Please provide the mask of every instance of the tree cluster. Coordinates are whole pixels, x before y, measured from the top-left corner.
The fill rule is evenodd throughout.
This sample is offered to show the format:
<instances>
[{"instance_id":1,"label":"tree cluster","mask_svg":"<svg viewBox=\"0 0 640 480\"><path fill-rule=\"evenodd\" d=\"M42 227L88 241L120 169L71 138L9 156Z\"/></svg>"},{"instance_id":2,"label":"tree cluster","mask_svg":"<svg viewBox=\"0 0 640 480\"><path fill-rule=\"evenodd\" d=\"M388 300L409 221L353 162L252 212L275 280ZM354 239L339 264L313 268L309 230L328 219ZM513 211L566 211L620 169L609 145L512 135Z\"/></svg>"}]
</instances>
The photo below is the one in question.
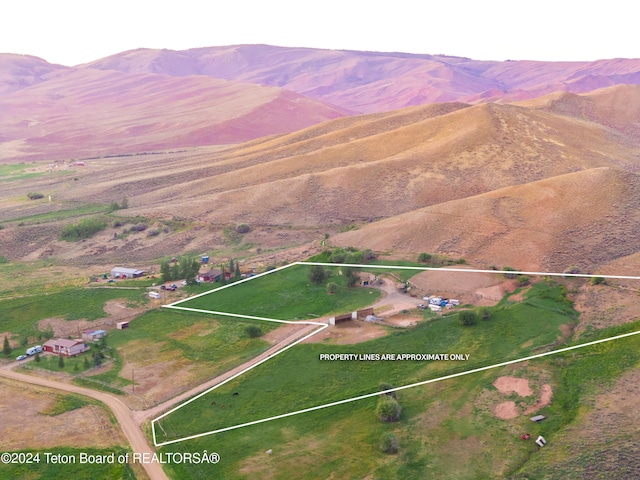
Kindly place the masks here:
<instances>
[{"instance_id":1,"label":"tree cluster","mask_svg":"<svg viewBox=\"0 0 640 480\"><path fill-rule=\"evenodd\" d=\"M183 279L187 280L187 284L194 284L200 268L200 264L196 259L184 257L179 259L179 261L172 264L168 262L161 262L160 271L163 282L175 281L176 280Z\"/></svg>"}]
</instances>

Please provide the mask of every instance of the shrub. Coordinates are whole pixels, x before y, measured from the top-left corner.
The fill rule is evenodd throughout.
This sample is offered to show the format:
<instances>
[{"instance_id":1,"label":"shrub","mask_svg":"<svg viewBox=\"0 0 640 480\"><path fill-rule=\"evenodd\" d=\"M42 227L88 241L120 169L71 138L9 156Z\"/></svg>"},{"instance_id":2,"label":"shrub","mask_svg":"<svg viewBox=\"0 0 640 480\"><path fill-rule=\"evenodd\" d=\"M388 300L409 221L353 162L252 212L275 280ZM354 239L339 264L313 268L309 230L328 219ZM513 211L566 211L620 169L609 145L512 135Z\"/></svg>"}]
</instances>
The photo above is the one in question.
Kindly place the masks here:
<instances>
[{"instance_id":1,"label":"shrub","mask_svg":"<svg viewBox=\"0 0 640 480\"><path fill-rule=\"evenodd\" d=\"M469 310L466 310L459 312L459 320L461 324L466 326L475 324L477 321L477 314L473 311Z\"/></svg>"},{"instance_id":2,"label":"shrub","mask_svg":"<svg viewBox=\"0 0 640 480\"><path fill-rule=\"evenodd\" d=\"M262 332L261 328L255 325L250 325L245 328L245 332L249 338L257 338L261 336L262 336L263 332Z\"/></svg>"},{"instance_id":3,"label":"shrub","mask_svg":"<svg viewBox=\"0 0 640 480\"><path fill-rule=\"evenodd\" d=\"M430 253L421 252L418 257L418 261L424 263L429 262L433 257Z\"/></svg>"},{"instance_id":4,"label":"shrub","mask_svg":"<svg viewBox=\"0 0 640 480\"><path fill-rule=\"evenodd\" d=\"M580 268L574 264L563 271L563 273L568 274L579 274L580 272Z\"/></svg>"},{"instance_id":5,"label":"shrub","mask_svg":"<svg viewBox=\"0 0 640 480\"><path fill-rule=\"evenodd\" d=\"M130 228L131 231L140 232L141 232L147 229L147 225L144 223L138 223Z\"/></svg>"},{"instance_id":6,"label":"shrub","mask_svg":"<svg viewBox=\"0 0 640 480\"><path fill-rule=\"evenodd\" d=\"M479 307L477 310L477 317L483 320L489 320L491 316L491 311L489 308L485 307Z\"/></svg>"},{"instance_id":7,"label":"shrub","mask_svg":"<svg viewBox=\"0 0 640 480\"><path fill-rule=\"evenodd\" d=\"M327 285L326 289L328 294L335 294L338 290L338 286L337 284L333 282L329 282Z\"/></svg>"},{"instance_id":8,"label":"shrub","mask_svg":"<svg viewBox=\"0 0 640 480\"><path fill-rule=\"evenodd\" d=\"M77 240L88 238L107 227L107 223L106 222L93 219L85 219L79 223L66 225L62 230L61 235L61 239L67 241L79 241Z\"/></svg>"},{"instance_id":9,"label":"shrub","mask_svg":"<svg viewBox=\"0 0 640 480\"><path fill-rule=\"evenodd\" d=\"M154 229L149 231L148 230L147 235L148 237L152 237L156 236L160 234L160 230L156 229Z\"/></svg>"},{"instance_id":10,"label":"shrub","mask_svg":"<svg viewBox=\"0 0 640 480\"><path fill-rule=\"evenodd\" d=\"M107 209L107 212L110 213L119 209L120 208L117 202L114 201L110 203Z\"/></svg>"},{"instance_id":11,"label":"shrub","mask_svg":"<svg viewBox=\"0 0 640 480\"><path fill-rule=\"evenodd\" d=\"M311 265L308 274L308 278L311 283L319 285L324 281L326 277L326 273L324 267L320 265Z\"/></svg>"},{"instance_id":12,"label":"shrub","mask_svg":"<svg viewBox=\"0 0 640 480\"><path fill-rule=\"evenodd\" d=\"M0 264L4 264L9 263L9 261L6 256L0 255Z\"/></svg>"},{"instance_id":13,"label":"shrub","mask_svg":"<svg viewBox=\"0 0 640 480\"><path fill-rule=\"evenodd\" d=\"M381 382L378 386L378 390L384 395L387 395L392 397L397 400L397 393L394 391L387 391L392 389L394 387L390 384L385 382Z\"/></svg>"},{"instance_id":14,"label":"shrub","mask_svg":"<svg viewBox=\"0 0 640 480\"><path fill-rule=\"evenodd\" d=\"M516 269L509 266L505 266L501 269L504 271L517 271ZM507 273L505 274L503 274L505 278L511 279L516 278L516 275Z\"/></svg>"},{"instance_id":15,"label":"shrub","mask_svg":"<svg viewBox=\"0 0 640 480\"><path fill-rule=\"evenodd\" d=\"M397 438L394 434L389 432L386 432L382 435L381 440L380 447L383 452L391 454L397 453L398 449L398 442Z\"/></svg>"},{"instance_id":16,"label":"shrub","mask_svg":"<svg viewBox=\"0 0 640 480\"><path fill-rule=\"evenodd\" d=\"M120 227L124 225L124 223L122 220L118 219L114 219L111 224L112 227L115 228Z\"/></svg>"},{"instance_id":17,"label":"shrub","mask_svg":"<svg viewBox=\"0 0 640 480\"><path fill-rule=\"evenodd\" d=\"M250 226L246 224L241 224L236 227L236 232L241 234L245 234L249 232L250 230Z\"/></svg>"},{"instance_id":18,"label":"shrub","mask_svg":"<svg viewBox=\"0 0 640 480\"><path fill-rule=\"evenodd\" d=\"M383 395L378 399L378 403L376 409L376 414L382 422L392 422L397 421L400 417L402 409L400 405L396 400L396 399L388 395Z\"/></svg>"},{"instance_id":19,"label":"shrub","mask_svg":"<svg viewBox=\"0 0 640 480\"><path fill-rule=\"evenodd\" d=\"M591 282L592 285L596 285L603 284L605 283L605 279L602 277L592 277L590 282ZM2 263L1 260L0 263Z\"/></svg>"},{"instance_id":20,"label":"shrub","mask_svg":"<svg viewBox=\"0 0 640 480\"><path fill-rule=\"evenodd\" d=\"M520 275L518 278L518 284L521 286L525 286L529 284L529 277L525 275Z\"/></svg>"},{"instance_id":21,"label":"shrub","mask_svg":"<svg viewBox=\"0 0 640 480\"><path fill-rule=\"evenodd\" d=\"M44 194L36 192L31 192L27 194L27 197L32 200L34 200L44 198Z\"/></svg>"}]
</instances>

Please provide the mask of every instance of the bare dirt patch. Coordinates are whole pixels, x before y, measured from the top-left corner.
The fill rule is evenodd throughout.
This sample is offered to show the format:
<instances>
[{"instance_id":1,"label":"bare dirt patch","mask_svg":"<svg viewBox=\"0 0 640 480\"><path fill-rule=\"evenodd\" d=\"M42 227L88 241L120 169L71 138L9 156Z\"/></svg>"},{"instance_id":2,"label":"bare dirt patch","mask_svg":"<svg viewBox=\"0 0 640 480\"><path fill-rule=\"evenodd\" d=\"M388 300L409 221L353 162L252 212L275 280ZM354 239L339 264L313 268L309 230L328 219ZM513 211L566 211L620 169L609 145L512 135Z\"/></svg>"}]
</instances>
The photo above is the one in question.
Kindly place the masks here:
<instances>
[{"instance_id":1,"label":"bare dirt patch","mask_svg":"<svg viewBox=\"0 0 640 480\"><path fill-rule=\"evenodd\" d=\"M495 380L493 384L501 393L506 394L513 392L517 393L519 396L524 397L529 396L533 394L533 390L530 388L528 379L509 376L503 376Z\"/></svg>"},{"instance_id":2,"label":"bare dirt patch","mask_svg":"<svg viewBox=\"0 0 640 480\"><path fill-rule=\"evenodd\" d=\"M321 332L305 340L303 343L314 343L349 344L354 344L385 336L388 332L386 328L380 325L356 320L352 320L334 326L330 326Z\"/></svg>"},{"instance_id":3,"label":"bare dirt patch","mask_svg":"<svg viewBox=\"0 0 640 480\"><path fill-rule=\"evenodd\" d=\"M434 271L427 271L420 273L412 278L411 282L418 287L423 295L434 294L445 297L458 299L463 303L486 306L496 305L508 292L513 292L517 287L517 280L505 280L501 274L481 273L463 273L459 270L465 270L469 268L444 268Z\"/></svg>"},{"instance_id":4,"label":"bare dirt patch","mask_svg":"<svg viewBox=\"0 0 640 480\"><path fill-rule=\"evenodd\" d=\"M534 413L550 404L553 394L552 387L548 384L544 384L541 389L540 398L536 400L536 404L526 409L524 413L527 415Z\"/></svg>"},{"instance_id":5,"label":"bare dirt patch","mask_svg":"<svg viewBox=\"0 0 640 480\"><path fill-rule=\"evenodd\" d=\"M18 450L28 448L42 449L63 446L88 447L108 447L126 443L119 429L113 427L105 410L95 405L90 405L54 416L44 415L40 413L52 407L58 395L45 388L33 387L3 379L0 383L0 419L0 448L4 450Z\"/></svg>"},{"instance_id":6,"label":"bare dirt patch","mask_svg":"<svg viewBox=\"0 0 640 480\"><path fill-rule=\"evenodd\" d=\"M423 316L410 315L402 314L399 314L384 318L385 323L400 327L408 327L415 326L419 322L423 320Z\"/></svg>"},{"instance_id":7,"label":"bare dirt patch","mask_svg":"<svg viewBox=\"0 0 640 480\"><path fill-rule=\"evenodd\" d=\"M499 404L495 407L494 414L496 417L504 420L511 419L515 418L519 416L519 412L514 401L508 401L507 402L503 402Z\"/></svg>"}]
</instances>

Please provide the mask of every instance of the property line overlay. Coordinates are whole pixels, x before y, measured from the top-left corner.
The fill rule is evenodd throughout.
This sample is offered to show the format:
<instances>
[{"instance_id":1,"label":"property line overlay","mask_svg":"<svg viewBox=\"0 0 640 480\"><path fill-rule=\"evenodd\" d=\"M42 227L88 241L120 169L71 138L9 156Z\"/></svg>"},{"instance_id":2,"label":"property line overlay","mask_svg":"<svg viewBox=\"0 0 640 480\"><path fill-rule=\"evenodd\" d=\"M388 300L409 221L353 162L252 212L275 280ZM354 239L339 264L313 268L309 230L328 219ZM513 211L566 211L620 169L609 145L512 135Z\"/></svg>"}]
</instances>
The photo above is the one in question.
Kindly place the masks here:
<instances>
[{"instance_id":1,"label":"property line overlay","mask_svg":"<svg viewBox=\"0 0 640 480\"><path fill-rule=\"evenodd\" d=\"M400 269L411 270L501 274L566 277L623 279L640 280L640 276L627 276L584 274L574 274L550 272L529 272L505 270L457 269L407 266L379 265L309 262L296 262L207 291L163 306L164 308L260 321L302 325L317 325L319 328L226 379L155 418L151 422L153 440L155 447L160 447L271 421L378 396L382 394L379 391L266 418L202 433L158 443L154 424L174 412L260 365L329 327L327 323L300 320L292 321L233 313L177 306L187 301L237 285L297 265L315 265L331 267L351 267L367 269ZM565 352L640 334L640 330L627 333L538 354L507 361L452 374L386 390L382 393L393 392L425 385L522 362Z\"/></svg>"}]
</instances>

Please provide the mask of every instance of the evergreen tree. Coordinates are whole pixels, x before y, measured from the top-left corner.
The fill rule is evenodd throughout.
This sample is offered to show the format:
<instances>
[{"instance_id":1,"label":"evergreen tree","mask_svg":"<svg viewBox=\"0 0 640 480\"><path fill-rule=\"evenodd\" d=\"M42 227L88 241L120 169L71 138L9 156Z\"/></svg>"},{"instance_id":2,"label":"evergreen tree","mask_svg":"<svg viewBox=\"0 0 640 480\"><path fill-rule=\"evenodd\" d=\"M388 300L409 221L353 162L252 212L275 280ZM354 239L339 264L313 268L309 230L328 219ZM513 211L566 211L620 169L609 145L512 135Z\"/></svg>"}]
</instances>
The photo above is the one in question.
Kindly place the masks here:
<instances>
[{"instance_id":1,"label":"evergreen tree","mask_svg":"<svg viewBox=\"0 0 640 480\"><path fill-rule=\"evenodd\" d=\"M6 335L4 337L3 354L7 357L11 354L12 350L10 346L9 341Z\"/></svg>"},{"instance_id":2,"label":"evergreen tree","mask_svg":"<svg viewBox=\"0 0 640 480\"><path fill-rule=\"evenodd\" d=\"M59 370L63 370L65 365L64 358L62 354L59 354L58 364Z\"/></svg>"},{"instance_id":3,"label":"evergreen tree","mask_svg":"<svg viewBox=\"0 0 640 480\"><path fill-rule=\"evenodd\" d=\"M40 363L41 359L40 353L38 352L36 352L34 359L36 363Z\"/></svg>"}]
</instances>

